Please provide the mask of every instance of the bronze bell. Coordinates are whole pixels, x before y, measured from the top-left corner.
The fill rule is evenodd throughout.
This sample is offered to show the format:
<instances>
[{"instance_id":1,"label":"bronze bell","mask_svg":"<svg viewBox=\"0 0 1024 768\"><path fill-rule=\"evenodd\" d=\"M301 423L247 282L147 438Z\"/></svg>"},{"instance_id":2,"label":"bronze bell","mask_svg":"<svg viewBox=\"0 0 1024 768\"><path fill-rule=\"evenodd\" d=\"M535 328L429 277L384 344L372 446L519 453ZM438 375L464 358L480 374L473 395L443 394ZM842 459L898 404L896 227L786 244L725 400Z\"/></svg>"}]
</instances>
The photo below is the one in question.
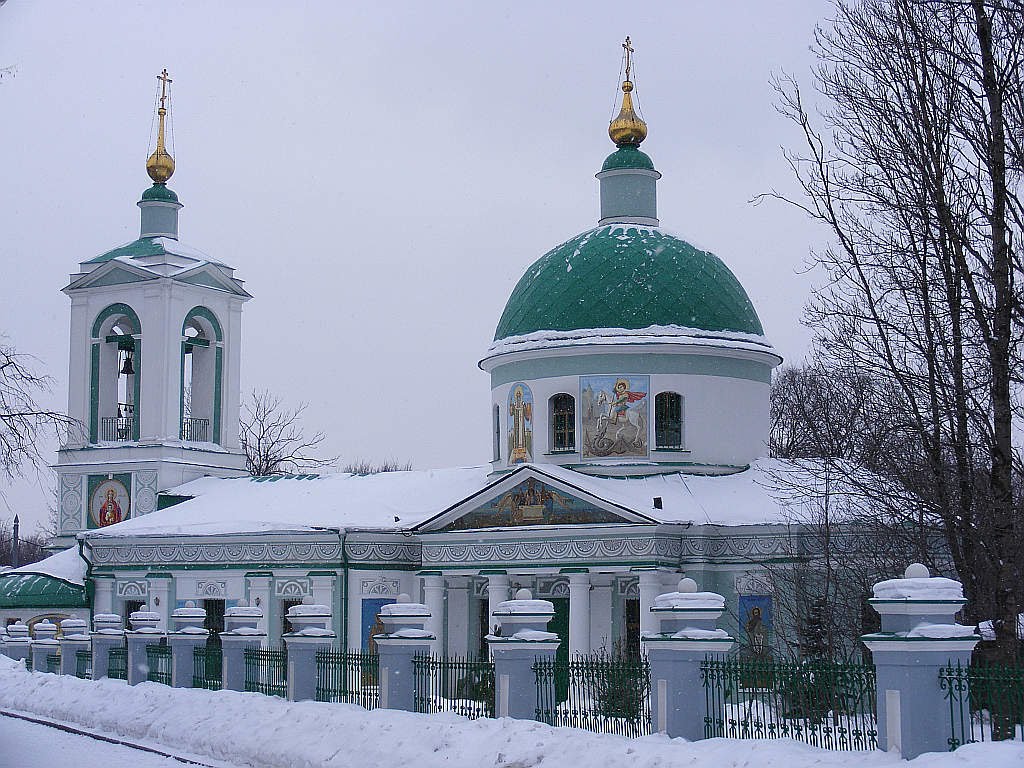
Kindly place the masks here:
<instances>
[{"instance_id":1,"label":"bronze bell","mask_svg":"<svg viewBox=\"0 0 1024 768\"><path fill-rule=\"evenodd\" d=\"M131 351L127 351L119 374L127 376L136 374L133 365L133 357Z\"/></svg>"}]
</instances>

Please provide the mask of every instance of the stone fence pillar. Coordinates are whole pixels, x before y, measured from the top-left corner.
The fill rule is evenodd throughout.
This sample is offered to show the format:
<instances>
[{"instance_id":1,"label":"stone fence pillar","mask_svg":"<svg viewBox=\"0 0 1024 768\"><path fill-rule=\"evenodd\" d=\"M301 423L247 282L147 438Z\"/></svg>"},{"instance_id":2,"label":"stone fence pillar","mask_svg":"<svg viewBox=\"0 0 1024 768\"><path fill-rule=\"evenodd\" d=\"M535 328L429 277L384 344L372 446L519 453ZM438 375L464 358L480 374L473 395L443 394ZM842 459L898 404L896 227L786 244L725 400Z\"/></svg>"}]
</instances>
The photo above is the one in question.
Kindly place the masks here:
<instances>
[{"instance_id":1,"label":"stone fence pillar","mask_svg":"<svg viewBox=\"0 0 1024 768\"><path fill-rule=\"evenodd\" d=\"M693 741L705 738L705 699L701 677L701 663L709 653L725 653L732 647L733 639L715 624L724 611L725 598L717 593L697 591L697 584L693 579L685 578L678 583L677 591L658 595L649 609L659 631L641 637L650 663L651 684L650 693L653 731Z\"/></svg>"},{"instance_id":2,"label":"stone fence pillar","mask_svg":"<svg viewBox=\"0 0 1024 768\"><path fill-rule=\"evenodd\" d=\"M59 627L48 620L43 620L35 624L33 628L34 637L31 644L31 651L32 667L33 671L45 672L47 668L47 655L58 653L59 641L55 638Z\"/></svg>"},{"instance_id":3,"label":"stone fence pillar","mask_svg":"<svg viewBox=\"0 0 1024 768\"><path fill-rule=\"evenodd\" d=\"M146 681L148 677L149 667L146 649L149 645L157 645L166 634L158 627L161 620L160 613L147 610L147 606L143 605L141 610L129 614L129 623L133 629L125 633L127 640L127 683L133 686Z\"/></svg>"},{"instance_id":4,"label":"stone fence pillar","mask_svg":"<svg viewBox=\"0 0 1024 768\"><path fill-rule=\"evenodd\" d=\"M124 642L124 633L120 616L116 614L98 613L93 616L93 630L91 634L93 679L97 680L108 676L109 666L109 653L111 648L123 646Z\"/></svg>"},{"instance_id":5,"label":"stone fence pillar","mask_svg":"<svg viewBox=\"0 0 1024 768\"><path fill-rule=\"evenodd\" d=\"M402 593L395 603L382 606L379 616L386 633L373 636L378 648L380 699L380 707L408 711L415 711L415 677L413 660L417 655L427 655L436 636L424 628L431 619L431 615L425 604L411 602L410 595Z\"/></svg>"},{"instance_id":6,"label":"stone fence pillar","mask_svg":"<svg viewBox=\"0 0 1024 768\"><path fill-rule=\"evenodd\" d=\"M62 637L60 641L61 657L60 674L73 676L77 675L77 651L89 651L91 643L88 631L88 624L85 620L77 618L66 618L61 623Z\"/></svg>"},{"instance_id":7,"label":"stone fence pillar","mask_svg":"<svg viewBox=\"0 0 1024 768\"><path fill-rule=\"evenodd\" d=\"M31 639L29 633L29 627L20 621L7 627L7 639L4 645L4 653L10 658L17 660L24 660L30 656Z\"/></svg>"},{"instance_id":8,"label":"stone fence pillar","mask_svg":"<svg viewBox=\"0 0 1024 768\"><path fill-rule=\"evenodd\" d=\"M224 690L245 691L245 673L244 650L248 647L261 645L266 641L267 635L257 627L263 619L262 609L258 607L251 607L243 600L225 611L225 631L220 634L222 649L222 686Z\"/></svg>"},{"instance_id":9,"label":"stone fence pillar","mask_svg":"<svg viewBox=\"0 0 1024 768\"><path fill-rule=\"evenodd\" d=\"M176 688L192 687L194 672L194 649L206 644L210 632L204 627L206 616L205 609L197 607L194 601L188 600L184 607L176 609L171 613L171 624L174 631L168 635L168 643L171 649L171 685Z\"/></svg>"},{"instance_id":10,"label":"stone fence pillar","mask_svg":"<svg viewBox=\"0 0 1024 768\"><path fill-rule=\"evenodd\" d=\"M877 738L879 749L899 752L904 759L912 759L925 752L944 752L949 750L949 705L939 683L940 669L948 663L968 665L973 648L980 639L973 628L957 624L953 617L965 603L960 582L940 577L930 577L926 566L914 563L907 568L903 578L882 581L874 585L871 606L881 615L881 631L860 637L872 654L876 672Z\"/></svg>"},{"instance_id":11,"label":"stone fence pillar","mask_svg":"<svg viewBox=\"0 0 1024 768\"><path fill-rule=\"evenodd\" d=\"M287 651L287 698L292 701L310 700L315 699L318 676L316 654L320 649L329 648L334 644L337 635L331 630L332 614L329 605L315 604L312 597L306 596L300 605L291 606L286 617L295 630L283 636Z\"/></svg>"},{"instance_id":12,"label":"stone fence pillar","mask_svg":"<svg viewBox=\"0 0 1024 768\"><path fill-rule=\"evenodd\" d=\"M495 665L495 716L529 720L537 720L537 699L536 676L533 670L534 661L552 661L559 646L559 635L547 631L548 623L555 614L551 601L533 599L529 589L519 589L512 600L503 601L496 606L494 616L500 627L501 635L488 635L486 639ZM553 691L545 700L555 701Z\"/></svg>"}]
</instances>

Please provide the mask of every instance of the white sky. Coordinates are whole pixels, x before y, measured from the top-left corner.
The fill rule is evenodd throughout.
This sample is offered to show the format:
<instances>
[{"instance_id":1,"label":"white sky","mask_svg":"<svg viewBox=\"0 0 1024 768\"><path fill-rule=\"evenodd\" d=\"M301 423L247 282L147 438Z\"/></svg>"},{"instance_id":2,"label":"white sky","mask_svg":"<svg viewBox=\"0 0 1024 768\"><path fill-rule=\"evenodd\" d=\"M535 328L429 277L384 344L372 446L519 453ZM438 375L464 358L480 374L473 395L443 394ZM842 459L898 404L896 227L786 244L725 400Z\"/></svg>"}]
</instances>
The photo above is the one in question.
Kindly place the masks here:
<instances>
[{"instance_id":1,"label":"white sky","mask_svg":"<svg viewBox=\"0 0 1024 768\"><path fill-rule=\"evenodd\" d=\"M526 268L550 248L595 224L599 214L596 172L613 147L605 134L617 91L622 37L631 35L635 48L637 93L651 132L643 147L661 172L658 213L665 228L720 256L746 286L771 341L789 361L805 354L810 333L798 323L811 283L803 271L809 248L821 245L827 233L782 204L750 205L751 198L772 188L794 189L780 146L795 146L799 135L775 110L769 76L784 69L808 83L813 27L831 12L826 0L612 3L592 1L491 3L33 2L14 0L0 6L0 68L13 64L17 72L0 84L0 329L20 350L37 356L54 380L52 406L66 408L69 302L60 292L77 263L137 237L156 79L164 66L172 75L176 172L170 184L185 205L180 216L180 239L235 267L254 298L243 311L242 390L267 387L294 403L308 400L307 426L324 430L342 462L359 458L411 460L416 468L480 463L490 458L489 378L477 368L510 291ZM31 530L52 497L51 476L0 489Z\"/></svg>"}]
</instances>

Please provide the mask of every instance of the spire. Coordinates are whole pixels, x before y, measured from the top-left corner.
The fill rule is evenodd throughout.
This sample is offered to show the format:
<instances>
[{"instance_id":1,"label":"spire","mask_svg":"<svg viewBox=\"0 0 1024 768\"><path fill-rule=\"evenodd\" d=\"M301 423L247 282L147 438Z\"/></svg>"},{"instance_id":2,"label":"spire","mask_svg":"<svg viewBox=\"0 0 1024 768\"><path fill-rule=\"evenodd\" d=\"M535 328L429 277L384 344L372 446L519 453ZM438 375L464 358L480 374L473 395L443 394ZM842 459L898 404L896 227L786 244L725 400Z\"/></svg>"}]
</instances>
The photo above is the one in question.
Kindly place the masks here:
<instances>
[{"instance_id":1,"label":"spire","mask_svg":"<svg viewBox=\"0 0 1024 768\"><path fill-rule=\"evenodd\" d=\"M165 127L167 111L166 104L168 96L167 87L172 82L165 67L157 78L161 83L160 105L157 111L159 123L156 149L149 157L146 164L147 173L156 184L164 184L172 176L175 167L173 158L167 151L165 147Z\"/></svg>"},{"instance_id":2,"label":"spire","mask_svg":"<svg viewBox=\"0 0 1024 768\"><path fill-rule=\"evenodd\" d=\"M611 139L617 146L637 146L647 137L647 125L634 111L631 94L634 88L631 78L633 48L628 35L622 45L625 59L625 78L621 86L623 94L622 105L619 113L610 123L608 131Z\"/></svg>"}]
</instances>

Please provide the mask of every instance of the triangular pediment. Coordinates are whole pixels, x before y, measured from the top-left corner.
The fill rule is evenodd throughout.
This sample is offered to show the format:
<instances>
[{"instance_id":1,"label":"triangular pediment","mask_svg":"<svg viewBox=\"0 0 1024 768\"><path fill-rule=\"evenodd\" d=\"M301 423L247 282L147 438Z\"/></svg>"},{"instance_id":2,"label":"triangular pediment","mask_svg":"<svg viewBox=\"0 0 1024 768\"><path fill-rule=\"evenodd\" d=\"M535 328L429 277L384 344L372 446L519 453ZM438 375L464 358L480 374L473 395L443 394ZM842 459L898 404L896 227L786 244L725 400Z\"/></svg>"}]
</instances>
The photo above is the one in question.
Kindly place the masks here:
<instances>
[{"instance_id":1,"label":"triangular pediment","mask_svg":"<svg viewBox=\"0 0 1024 768\"><path fill-rule=\"evenodd\" d=\"M225 276L220 269L207 263L177 273L174 277L178 281L225 291L248 298L252 298L241 286L240 281Z\"/></svg>"},{"instance_id":2,"label":"triangular pediment","mask_svg":"<svg viewBox=\"0 0 1024 768\"><path fill-rule=\"evenodd\" d=\"M419 526L422 531L454 531L505 528L587 525L632 524L651 524L657 521L594 494L583 487L553 477L534 467L523 467L499 479Z\"/></svg>"},{"instance_id":3,"label":"triangular pediment","mask_svg":"<svg viewBox=\"0 0 1024 768\"><path fill-rule=\"evenodd\" d=\"M65 290L133 283L154 279L160 276L150 270L122 261L110 261L97 268L75 278Z\"/></svg>"}]
</instances>

